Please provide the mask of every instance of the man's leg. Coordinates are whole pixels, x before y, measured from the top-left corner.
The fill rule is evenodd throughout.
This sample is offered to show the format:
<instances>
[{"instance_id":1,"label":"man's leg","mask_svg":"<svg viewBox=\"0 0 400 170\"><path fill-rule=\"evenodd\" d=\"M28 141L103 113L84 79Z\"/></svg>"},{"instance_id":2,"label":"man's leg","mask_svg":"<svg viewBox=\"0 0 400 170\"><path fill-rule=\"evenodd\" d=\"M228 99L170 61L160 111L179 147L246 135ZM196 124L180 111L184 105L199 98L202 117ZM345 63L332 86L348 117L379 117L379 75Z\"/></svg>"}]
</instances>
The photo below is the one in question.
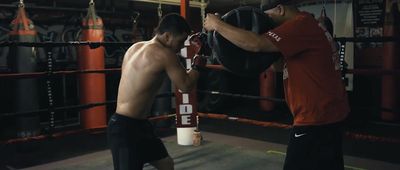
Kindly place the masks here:
<instances>
[{"instance_id":1,"label":"man's leg","mask_svg":"<svg viewBox=\"0 0 400 170\"><path fill-rule=\"evenodd\" d=\"M315 159L317 155L313 155L315 149L314 147L316 143L314 135L312 132L311 127L305 126L294 126L290 133L289 141L286 153L286 156L284 164L284 170L311 170L315 169L316 164Z\"/></svg>"},{"instance_id":2,"label":"man's leg","mask_svg":"<svg viewBox=\"0 0 400 170\"><path fill-rule=\"evenodd\" d=\"M145 162L149 163L155 167L160 170L173 170L174 168L174 164L173 160L169 155L162 141L158 138L152 138L154 139L147 140L143 146L140 148L144 148L146 149L142 151L143 155L145 155Z\"/></svg>"},{"instance_id":3,"label":"man's leg","mask_svg":"<svg viewBox=\"0 0 400 170\"><path fill-rule=\"evenodd\" d=\"M343 161L342 148L342 137L343 131L339 124L330 124L332 125L312 126L301 126L293 127L288 145L284 167L284 170L317 170L321 169L328 170L340 170L344 169Z\"/></svg>"},{"instance_id":4,"label":"man's leg","mask_svg":"<svg viewBox=\"0 0 400 170\"><path fill-rule=\"evenodd\" d=\"M112 118L109 123L107 131L107 137L109 146L112 154L114 169L117 170L143 170L143 160L138 153L138 148L137 142L128 139L128 134L132 134L123 126L123 123L114 118Z\"/></svg>"},{"instance_id":5,"label":"man's leg","mask_svg":"<svg viewBox=\"0 0 400 170\"><path fill-rule=\"evenodd\" d=\"M321 138L320 136L321 142L319 152L319 158L318 163L319 161L318 167L323 167L328 170L342 170L344 169L342 145L343 135L343 129L341 124L335 124L331 125L328 125L328 126L321 129Z\"/></svg>"},{"instance_id":6,"label":"man's leg","mask_svg":"<svg viewBox=\"0 0 400 170\"><path fill-rule=\"evenodd\" d=\"M159 170L174 170L174 166L173 159L169 156L160 160L150 162L148 162Z\"/></svg>"}]
</instances>

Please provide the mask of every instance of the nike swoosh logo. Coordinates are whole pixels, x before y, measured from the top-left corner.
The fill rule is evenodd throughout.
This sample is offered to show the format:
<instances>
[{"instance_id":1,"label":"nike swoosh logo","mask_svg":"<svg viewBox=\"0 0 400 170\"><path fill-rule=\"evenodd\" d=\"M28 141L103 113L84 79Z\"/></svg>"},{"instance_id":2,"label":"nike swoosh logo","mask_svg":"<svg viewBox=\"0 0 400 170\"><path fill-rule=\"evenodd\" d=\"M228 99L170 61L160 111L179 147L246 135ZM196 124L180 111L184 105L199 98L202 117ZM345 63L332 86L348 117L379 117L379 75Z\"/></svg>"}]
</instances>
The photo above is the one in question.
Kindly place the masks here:
<instances>
[{"instance_id":1,"label":"nike swoosh logo","mask_svg":"<svg viewBox=\"0 0 400 170\"><path fill-rule=\"evenodd\" d=\"M298 134L295 133L295 136L296 138L306 135L306 133Z\"/></svg>"}]
</instances>

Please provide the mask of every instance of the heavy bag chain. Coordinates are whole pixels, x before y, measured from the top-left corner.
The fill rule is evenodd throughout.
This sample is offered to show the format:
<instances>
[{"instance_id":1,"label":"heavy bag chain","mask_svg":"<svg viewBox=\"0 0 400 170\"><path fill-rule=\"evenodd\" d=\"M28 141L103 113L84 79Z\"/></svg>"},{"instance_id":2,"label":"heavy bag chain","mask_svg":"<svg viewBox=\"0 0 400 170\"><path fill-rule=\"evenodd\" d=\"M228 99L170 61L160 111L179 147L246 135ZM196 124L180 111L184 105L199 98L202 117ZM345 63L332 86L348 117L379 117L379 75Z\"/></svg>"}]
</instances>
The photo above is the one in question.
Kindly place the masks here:
<instances>
[{"instance_id":1,"label":"heavy bag chain","mask_svg":"<svg viewBox=\"0 0 400 170\"><path fill-rule=\"evenodd\" d=\"M53 71L53 67L52 48L47 48L47 65L48 69L47 70L47 74L48 74L46 82L47 86L48 101L49 107L48 106L49 118L49 133L53 132L52 131L55 127L55 115L52 89L52 81L51 79L54 72Z\"/></svg>"},{"instance_id":2,"label":"heavy bag chain","mask_svg":"<svg viewBox=\"0 0 400 170\"><path fill-rule=\"evenodd\" d=\"M339 45L339 54L340 68L342 75L342 80L345 80L346 77L345 77L347 70L347 66L345 62L345 50L346 44L342 42L340 42Z\"/></svg>"},{"instance_id":3,"label":"heavy bag chain","mask_svg":"<svg viewBox=\"0 0 400 170\"><path fill-rule=\"evenodd\" d=\"M161 0L159 0L158 8L157 9L159 20L160 21L162 17L162 7Z\"/></svg>"}]
</instances>

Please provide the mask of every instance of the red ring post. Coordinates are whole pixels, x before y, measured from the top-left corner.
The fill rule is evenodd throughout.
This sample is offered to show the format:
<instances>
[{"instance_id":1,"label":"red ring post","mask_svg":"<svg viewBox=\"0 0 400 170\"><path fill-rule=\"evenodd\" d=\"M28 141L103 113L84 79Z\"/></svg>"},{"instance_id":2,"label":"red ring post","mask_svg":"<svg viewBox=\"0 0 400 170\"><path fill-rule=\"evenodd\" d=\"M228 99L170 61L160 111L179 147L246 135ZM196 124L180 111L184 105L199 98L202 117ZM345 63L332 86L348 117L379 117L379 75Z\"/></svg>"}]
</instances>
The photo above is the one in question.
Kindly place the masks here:
<instances>
[{"instance_id":1,"label":"red ring post","mask_svg":"<svg viewBox=\"0 0 400 170\"><path fill-rule=\"evenodd\" d=\"M191 92L187 93L182 93L177 88L175 92L176 100L176 117L177 137L177 141L179 145L193 145L193 133L197 126L198 121L197 114L197 108L196 87ZM191 68L191 61L195 54L195 50L193 46L191 46L187 39L185 43L185 47L181 51L182 55L186 60L186 68L189 69ZM181 0L181 16L187 19L189 7L189 0Z\"/></svg>"}]
</instances>

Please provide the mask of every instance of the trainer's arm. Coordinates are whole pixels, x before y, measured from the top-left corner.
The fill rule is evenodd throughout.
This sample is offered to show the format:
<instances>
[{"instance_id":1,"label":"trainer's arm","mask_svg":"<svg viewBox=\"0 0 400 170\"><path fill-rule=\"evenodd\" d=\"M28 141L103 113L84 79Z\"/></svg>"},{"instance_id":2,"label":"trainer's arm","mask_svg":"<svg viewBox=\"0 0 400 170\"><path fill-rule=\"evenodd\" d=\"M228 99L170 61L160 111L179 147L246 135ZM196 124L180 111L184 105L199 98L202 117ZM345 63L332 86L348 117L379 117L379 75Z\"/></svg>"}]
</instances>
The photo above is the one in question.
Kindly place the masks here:
<instances>
[{"instance_id":1,"label":"trainer's arm","mask_svg":"<svg viewBox=\"0 0 400 170\"><path fill-rule=\"evenodd\" d=\"M279 52L279 49L268 39L253 32L242 29L231 25L224 22L217 16L213 14L207 14L204 24L204 28L208 31L216 31L220 34L225 38L237 46L245 50L255 52Z\"/></svg>"},{"instance_id":2,"label":"trainer's arm","mask_svg":"<svg viewBox=\"0 0 400 170\"><path fill-rule=\"evenodd\" d=\"M177 57L173 56L170 56L168 60L164 61L165 65L166 72L169 77L175 86L179 89L184 92L187 92L194 88L197 83L198 78L199 76L199 72L195 70L186 71L180 63ZM168 55L176 55L172 53Z\"/></svg>"}]
</instances>

